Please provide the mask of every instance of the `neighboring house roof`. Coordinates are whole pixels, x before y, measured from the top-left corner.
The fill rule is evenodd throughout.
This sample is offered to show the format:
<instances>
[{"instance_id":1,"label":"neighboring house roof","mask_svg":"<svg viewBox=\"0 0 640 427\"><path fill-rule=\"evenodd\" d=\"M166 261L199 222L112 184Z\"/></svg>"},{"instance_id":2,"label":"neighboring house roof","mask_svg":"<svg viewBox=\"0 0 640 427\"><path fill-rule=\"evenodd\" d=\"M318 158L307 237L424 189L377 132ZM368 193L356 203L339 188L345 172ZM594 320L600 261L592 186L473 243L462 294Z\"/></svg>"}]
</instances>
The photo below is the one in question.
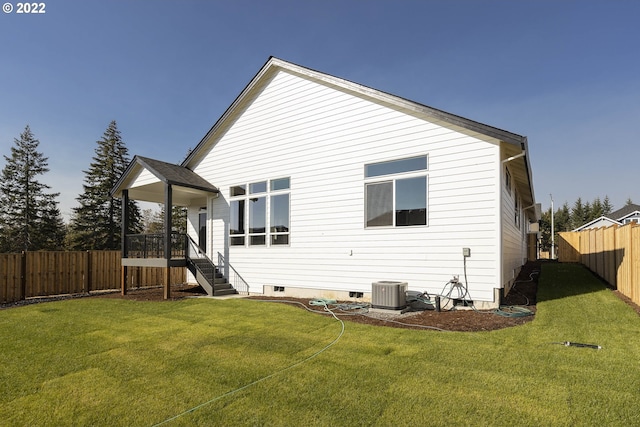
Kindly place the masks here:
<instances>
[{"instance_id":1,"label":"neighboring house roof","mask_svg":"<svg viewBox=\"0 0 640 427\"><path fill-rule=\"evenodd\" d=\"M634 214L640 214L640 205L632 204L628 204L622 208L611 213L607 216L610 218L616 219L617 221L621 221L627 217L631 216Z\"/></svg>"},{"instance_id":2,"label":"neighboring house roof","mask_svg":"<svg viewBox=\"0 0 640 427\"><path fill-rule=\"evenodd\" d=\"M614 220L605 216L600 217L595 219L573 230L574 232L594 228L606 227L614 225L623 225L618 221Z\"/></svg>"},{"instance_id":3,"label":"neighboring house roof","mask_svg":"<svg viewBox=\"0 0 640 427\"><path fill-rule=\"evenodd\" d=\"M640 205L630 204L620 209L614 211L607 215L597 218L573 230L574 231L579 231L593 228L606 227L614 225L623 225L626 218L633 217L640 217Z\"/></svg>"},{"instance_id":4,"label":"neighboring house roof","mask_svg":"<svg viewBox=\"0 0 640 427\"><path fill-rule=\"evenodd\" d=\"M200 197L203 195L220 192L216 187L194 172L186 167L140 156L135 156L110 193L114 197L120 197L122 190L127 188L136 178L142 170L147 170L157 178L158 182L148 184L139 190L140 194L133 197L139 200L145 200L159 202L163 202L154 197L150 198L146 198L141 194L164 194L164 191L157 192L157 184L164 185L170 185L182 188L185 197ZM156 191L150 191L153 186Z\"/></svg>"},{"instance_id":5,"label":"neighboring house roof","mask_svg":"<svg viewBox=\"0 0 640 427\"><path fill-rule=\"evenodd\" d=\"M270 56L265 64L182 163L183 167L194 170L210 149L242 113L247 106L255 99L277 72L284 71L326 85L362 98L368 99L406 113L423 117L431 121L443 123L476 134L487 136L505 143L511 148L505 150L507 157L519 156L518 161L510 162L510 171L520 190L520 196L526 205L532 205L535 201L532 176L526 137L427 106L423 104L308 68Z\"/></svg>"}]
</instances>

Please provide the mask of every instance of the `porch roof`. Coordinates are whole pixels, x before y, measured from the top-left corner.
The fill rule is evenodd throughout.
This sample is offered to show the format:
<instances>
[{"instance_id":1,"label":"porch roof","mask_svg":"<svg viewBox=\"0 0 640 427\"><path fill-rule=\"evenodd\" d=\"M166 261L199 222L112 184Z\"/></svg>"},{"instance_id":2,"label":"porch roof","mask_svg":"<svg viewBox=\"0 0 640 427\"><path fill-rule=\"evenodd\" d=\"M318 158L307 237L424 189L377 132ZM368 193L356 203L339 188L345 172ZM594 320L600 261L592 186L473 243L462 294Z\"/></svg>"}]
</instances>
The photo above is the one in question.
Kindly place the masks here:
<instances>
[{"instance_id":1,"label":"porch roof","mask_svg":"<svg viewBox=\"0 0 640 427\"><path fill-rule=\"evenodd\" d=\"M160 203L164 203L165 186L169 185L173 186L173 202L177 205L187 205L196 200L204 199L208 196L219 193L219 189L186 167L136 155L111 191L112 197L120 197L123 190L129 190L129 199ZM144 171L148 171L152 176L139 180Z\"/></svg>"}]
</instances>

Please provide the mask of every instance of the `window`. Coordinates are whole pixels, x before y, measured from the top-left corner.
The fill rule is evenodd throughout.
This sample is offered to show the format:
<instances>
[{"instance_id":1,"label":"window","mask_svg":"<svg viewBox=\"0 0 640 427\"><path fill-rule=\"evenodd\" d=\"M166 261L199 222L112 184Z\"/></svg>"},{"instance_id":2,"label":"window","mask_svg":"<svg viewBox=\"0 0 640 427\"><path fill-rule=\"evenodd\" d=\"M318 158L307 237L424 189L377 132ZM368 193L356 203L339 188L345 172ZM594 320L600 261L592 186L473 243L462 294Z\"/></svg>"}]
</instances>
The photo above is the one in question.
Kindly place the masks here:
<instances>
[{"instance_id":1,"label":"window","mask_svg":"<svg viewBox=\"0 0 640 427\"><path fill-rule=\"evenodd\" d=\"M245 245L245 199L240 200L235 200L230 202L230 243L232 246Z\"/></svg>"},{"instance_id":2,"label":"window","mask_svg":"<svg viewBox=\"0 0 640 427\"><path fill-rule=\"evenodd\" d=\"M248 202L249 212L249 245L264 245L266 241L266 197L250 197Z\"/></svg>"},{"instance_id":3,"label":"window","mask_svg":"<svg viewBox=\"0 0 640 427\"><path fill-rule=\"evenodd\" d=\"M284 194L274 195L270 197L270 204L271 208L270 213L270 229L271 245L285 245L289 244L289 193Z\"/></svg>"},{"instance_id":4,"label":"window","mask_svg":"<svg viewBox=\"0 0 640 427\"><path fill-rule=\"evenodd\" d=\"M377 163L365 165L365 177L371 177L394 174L415 171L427 170L427 156L419 156L421 157L416 157L391 161Z\"/></svg>"},{"instance_id":5,"label":"window","mask_svg":"<svg viewBox=\"0 0 640 427\"><path fill-rule=\"evenodd\" d=\"M427 156L417 157L365 165L365 178L385 177L382 181L369 179L365 183L365 215L366 227L395 227L427 225Z\"/></svg>"},{"instance_id":6,"label":"window","mask_svg":"<svg viewBox=\"0 0 640 427\"><path fill-rule=\"evenodd\" d=\"M290 178L281 178L268 181L263 181L230 187L230 246L245 246L248 242L249 246L289 245L290 201Z\"/></svg>"}]
</instances>

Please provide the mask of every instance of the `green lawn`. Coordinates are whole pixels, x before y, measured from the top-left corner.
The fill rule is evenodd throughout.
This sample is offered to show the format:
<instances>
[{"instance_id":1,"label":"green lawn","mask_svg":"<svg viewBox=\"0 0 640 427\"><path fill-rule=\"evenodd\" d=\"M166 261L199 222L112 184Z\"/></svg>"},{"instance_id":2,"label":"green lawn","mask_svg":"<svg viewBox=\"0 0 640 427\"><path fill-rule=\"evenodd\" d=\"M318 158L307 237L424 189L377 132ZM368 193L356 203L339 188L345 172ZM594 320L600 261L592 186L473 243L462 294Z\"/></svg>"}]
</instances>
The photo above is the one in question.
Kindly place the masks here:
<instances>
[{"instance_id":1,"label":"green lawn","mask_svg":"<svg viewBox=\"0 0 640 427\"><path fill-rule=\"evenodd\" d=\"M43 425L150 426L160 423L167 426L218 425L302 426L493 425L515 426L640 425L640 317L581 266L551 263L545 264L540 278L538 311L534 320L526 325L493 332L468 333L374 327L346 322L343 336L341 323L329 316L316 315L292 306L240 299L224 300L196 299L156 303L87 298L40 304L0 311L0 425L33 426ZM553 342L572 341L602 345L602 350L561 346Z\"/></svg>"}]
</instances>

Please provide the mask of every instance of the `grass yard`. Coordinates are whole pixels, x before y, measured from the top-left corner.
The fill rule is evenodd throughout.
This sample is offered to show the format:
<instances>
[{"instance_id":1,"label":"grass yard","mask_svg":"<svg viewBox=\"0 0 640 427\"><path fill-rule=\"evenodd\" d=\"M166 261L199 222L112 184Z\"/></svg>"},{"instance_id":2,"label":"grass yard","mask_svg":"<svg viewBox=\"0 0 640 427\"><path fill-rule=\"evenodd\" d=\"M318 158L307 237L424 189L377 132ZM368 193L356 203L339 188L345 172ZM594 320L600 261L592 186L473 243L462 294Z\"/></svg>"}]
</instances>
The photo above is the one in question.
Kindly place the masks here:
<instances>
[{"instance_id":1,"label":"grass yard","mask_svg":"<svg viewBox=\"0 0 640 427\"><path fill-rule=\"evenodd\" d=\"M24 306L0 311L0 425L183 426L303 426L495 425L518 426L640 425L640 316L579 265L544 263L539 285L537 313L534 322L498 331L470 333L396 329L346 322L343 336L341 323L329 316L319 316L289 305L238 299L227 300L193 299L157 303L85 298ZM565 341L599 344L602 350L552 344Z\"/></svg>"}]
</instances>

